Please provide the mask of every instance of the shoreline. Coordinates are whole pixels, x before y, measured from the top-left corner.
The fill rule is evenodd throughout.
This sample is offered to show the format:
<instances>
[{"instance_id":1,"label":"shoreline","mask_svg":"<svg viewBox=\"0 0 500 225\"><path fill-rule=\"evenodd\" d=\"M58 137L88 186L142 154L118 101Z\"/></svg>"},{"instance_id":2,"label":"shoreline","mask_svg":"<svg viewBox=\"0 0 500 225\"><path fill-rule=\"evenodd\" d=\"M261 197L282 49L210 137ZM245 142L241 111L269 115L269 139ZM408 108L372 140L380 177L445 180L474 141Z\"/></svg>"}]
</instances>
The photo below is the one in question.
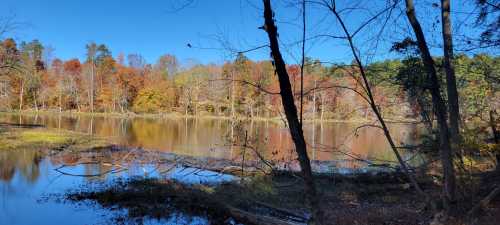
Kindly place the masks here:
<instances>
[{"instance_id":1,"label":"shoreline","mask_svg":"<svg viewBox=\"0 0 500 225\"><path fill-rule=\"evenodd\" d=\"M149 157L140 157L138 163L147 162L155 162L165 167L158 166L150 172L158 170L167 173L180 166L198 171L207 170L242 178L237 182L222 182L216 185L202 182L185 184L174 179L165 179L145 176L112 180L113 182L101 189L91 185L77 187L48 200L59 201L68 201L74 204L96 204L107 210L126 210L130 213L113 217L113 222L142 220L146 218L167 219L173 214L180 213L190 216L204 216L210 224L233 224L226 221L235 221L247 224L306 224L309 218L310 209L304 195L304 185L297 172L275 170L267 173L261 170L248 170L243 172L241 167L228 165L209 159L199 159L191 157L179 157L175 155L154 154ZM404 174L399 171L387 171L389 172L348 174L334 173L319 173L313 174L322 203L322 209L326 212L328 224L425 224L431 223L432 212L426 209L426 204L418 196ZM116 170L104 170L105 172L94 174L76 174L61 172L60 168L86 164L94 164L104 166L117 165L116 168L127 168L127 160L135 159L127 150L106 141L98 142L84 134L73 132L59 132L44 128L10 128L13 132L6 130L2 133L3 147L12 146L4 154L14 153L11 150L37 151L42 154L33 155L34 162L48 156L58 163L55 170L66 176L78 176L101 177ZM418 176L419 182L433 198L439 198L441 186L429 176ZM488 193L494 183L484 183L482 193ZM485 216L480 218L482 222L491 220L493 216ZM459 222L465 218L458 216L454 218ZM492 209L489 213L497 213L498 209ZM143 154L139 151L131 154ZM11 168L4 171L16 171ZM195 174L187 170L186 174ZM360 215L355 218L349 215ZM171 204L164 204L167 200Z\"/></svg>"},{"instance_id":2,"label":"shoreline","mask_svg":"<svg viewBox=\"0 0 500 225\"><path fill-rule=\"evenodd\" d=\"M241 116L233 118L229 116L205 115L186 115L175 113L156 113L140 114L132 112L123 113L111 112L112 113L104 112L93 112L95 113L88 112L66 111L59 112L58 110L24 110L22 111L0 111L0 115L25 115L29 116L36 115L47 115L54 116L59 115L68 117L75 116L85 116L98 117L115 118L132 119L136 118L153 119L207 119L218 120L241 121L273 122L274 123L284 123L284 118L275 117L271 118L261 117L247 117ZM313 119L315 120L305 118L303 122L310 123L366 123L376 121L376 119L371 120L365 119L346 119L342 120L334 119ZM413 119L396 118L394 119L386 119L386 123L401 124L419 124L419 120Z\"/></svg>"}]
</instances>

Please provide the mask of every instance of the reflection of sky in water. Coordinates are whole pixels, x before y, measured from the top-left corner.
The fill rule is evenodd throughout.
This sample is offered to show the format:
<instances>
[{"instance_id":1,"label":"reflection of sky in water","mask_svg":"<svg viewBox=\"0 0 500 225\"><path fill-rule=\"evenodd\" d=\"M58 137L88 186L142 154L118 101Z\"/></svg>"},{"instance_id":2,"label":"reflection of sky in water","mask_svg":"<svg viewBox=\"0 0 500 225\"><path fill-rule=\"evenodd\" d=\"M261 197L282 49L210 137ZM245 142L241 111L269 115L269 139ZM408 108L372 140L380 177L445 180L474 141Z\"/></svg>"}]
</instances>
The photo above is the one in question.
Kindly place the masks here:
<instances>
[{"instance_id":1,"label":"reflection of sky in water","mask_svg":"<svg viewBox=\"0 0 500 225\"><path fill-rule=\"evenodd\" d=\"M71 205L53 201L40 201L42 197L52 194L62 194L67 189L77 187L85 182L85 178L79 177L62 176L52 169L52 165L47 160L43 160L40 164L40 176L34 182L29 182L17 171L14 176L10 181L0 181L0 190L1 194L0 203L0 224L4 225L29 224L95 224L99 221L105 221L109 219L104 216L107 211L94 207L90 208ZM83 172L83 168L75 168L75 172Z\"/></svg>"},{"instance_id":2,"label":"reflection of sky in water","mask_svg":"<svg viewBox=\"0 0 500 225\"><path fill-rule=\"evenodd\" d=\"M190 184L208 184L220 182L227 182L232 181L236 179L233 175L223 174L211 171L203 170L197 168L189 167L176 167L169 175L168 177L175 180L185 183Z\"/></svg>"},{"instance_id":3,"label":"reflection of sky in water","mask_svg":"<svg viewBox=\"0 0 500 225\"><path fill-rule=\"evenodd\" d=\"M78 190L78 188L99 188L111 183L115 178L127 178L140 176L170 178L190 184L203 183L213 183L232 180L234 177L230 175L223 175L215 172L199 170L194 168L177 167L164 174L160 174L159 170L153 165L143 165L133 164L128 170L113 174L107 174L105 179L90 179L85 177L62 175L53 169L59 166L54 164L45 159L38 163L38 176L34 179L29 178L17 169L13 177L9 180L0 180L0 225L60 224L70 225L95 224L113 224L111 217L127 213L116 211L111 212L96 205L90 206L86 204L70 204L58 200L67 190ZM168 219L157 220L153 219L146 219L143 224L204 224L208 222L202 217L186 216L179 213L171 215ZM97 174L101 172L95 171L87 165L78 165L61 168L61 171L72 174Z\"/></svg>"}]
</instances>

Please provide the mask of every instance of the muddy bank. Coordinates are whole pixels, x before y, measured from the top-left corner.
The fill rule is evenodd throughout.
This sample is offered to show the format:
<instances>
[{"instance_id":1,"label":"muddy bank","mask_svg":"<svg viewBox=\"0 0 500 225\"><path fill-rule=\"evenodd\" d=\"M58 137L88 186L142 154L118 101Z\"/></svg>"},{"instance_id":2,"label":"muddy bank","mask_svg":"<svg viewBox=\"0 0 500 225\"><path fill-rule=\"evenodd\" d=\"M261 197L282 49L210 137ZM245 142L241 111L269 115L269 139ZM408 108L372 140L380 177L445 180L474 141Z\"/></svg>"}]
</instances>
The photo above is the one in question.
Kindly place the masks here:
<instances>
[{"instance_id":1,"label":"muddy bank","mask_svg":"<svg viewBox=\"0 0 500 225\"><path fill-rule=\"evenodd\" d=\"M128 211L128 218L119 218L120 221L136 221L141 218L147 217L158 218L168 218L172 213L180 211L186 214L207 216L211 224L232 224L236 223L249 224L306 224L309 217L309 211L305 199L302 181L295 175L291 173L277 173L272 175L257 175L239 182L225 182L218 185L188 184L170 180L150 179L143 179L123 180L101 190L76 191L68 194L67 199L76 202L87 200L94 201L105 207L117 207ZM429 222L430 216L423 205L405 179L401 174L381 173L377 175L356 175L334 177L325 175L317 176L317 182L322 198L322 205L329 218L328 224L425 224ZM428 189L435 188L431 182L421 184Z\"/></svg>"},{"instance_id":2,"label":"muddy bank","mask_svg":"<svg viewBox=\"0 0 500 225\"><path fill-rule=\"evenodd\" d=\"M310 215L303 189L304 185L297 173L284 171L276 171L269 174L258 173L250 174L236 182L223 182L216 185L201 183L184 183L176 180L144 179L123 180L116 184L100 190L86 190L69 193L66 198L75 202L90 200L106 207L116 207L128 211L128 216L118 219L122 221L136 221L146 217L159 218L168 218L172 213L180 211L185 214L205 216L211 224L231 224L235 223L250 224L306 224ZM346 174L316 174L316 182L321 198L321 204L326 216L325 224L409 224L428 224L432 221L433 213L410 185L405 175L398 172L380 173ZM496 198L483 210L474 224L494 224L500 209L500 199ZM433 179L428 177L419 177L421 187L435 199L439 199L441 188ZM489 193L498 180L482 184L475 195L477 198L471 204ZM456 212L453 224L469 224L465 217L468 209Z\"/></svg>"}]
</instances>

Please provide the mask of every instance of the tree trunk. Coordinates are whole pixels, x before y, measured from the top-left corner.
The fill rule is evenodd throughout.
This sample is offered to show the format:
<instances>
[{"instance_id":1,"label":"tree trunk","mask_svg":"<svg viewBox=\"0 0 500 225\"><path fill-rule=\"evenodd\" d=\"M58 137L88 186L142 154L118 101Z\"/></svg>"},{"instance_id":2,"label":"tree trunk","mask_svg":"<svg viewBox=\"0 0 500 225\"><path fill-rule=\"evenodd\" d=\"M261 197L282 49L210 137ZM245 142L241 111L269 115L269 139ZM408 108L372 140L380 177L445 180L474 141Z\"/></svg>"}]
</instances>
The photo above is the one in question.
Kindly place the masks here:
<instances>
[{"instance_id":1,"label":"tree trunk","mask_svg":"<svg viewBox=\"0 0 500 225\"><path fill-rule=\"evenodd\" d=\"M235 87L234 74L234 70L233 72L231 68L232 81L231 84L232 84L231 91L231 116L233 120L235 117L235 103L234 105L235 97Z\"/></svg>"},{"instance_id":2,"label":"tree trunk","mask_svg":"<svg viewBox=\"0 0 500 225\"><path fill-rule=\"evenodd\" d=\"M316 104L316 91L313 91L313 122L317 121L316 120L316 111L317 113ZM314 83L314 88L317 88L317 81L315 78Z\"/></svg>"},{"instance_id":3,"label":"tree trunk","mask_svg":"<svg viewBox=\"0 0 500 225\"><path fill-rule=\"evenodd\" d=\"M499 144L500 142L500 135L497 129L496 128L497 124L495 116L496 112L493 108L489 113L489 120L490 126L492 130L493 138L494 143Z\"/></svg>"},{"instance_id":4,"label":"tree trunk","mask_svg":"<svg viewBox=\"0 0 500 225\"><path fill-rule=\"evenodd\" d=\"M19 98L19 109L20 113L22 111L23 103L24 87L24 82L25 81L21 80L21 88Z\"/></svg>"},{"instance_id":5,"label":"tree trunk","mask_svg":"<svg viewBox=\"0 0 500 225\"><path fill-rule=\"evenodd\" d=\"M433 125L432 123L433 119L431 117L430 113L426 110L425 105L423 101L420 97L416 97L416 101L417 103L420 107L420 116L422 117L424 125L425 125L429 133L432 134L434 133ZM423 94L422 92L421 94Z\"/></svg>"},{"instance_id":6,"label":"tree trunk","mask_svg":"<svg viewBox=\"0 0 500 225\"><path fill-rule=\"evenodd\" d=\"M94 60L92 57L91 68L91 73L90 90L90 103L91 113L95 112L94 111Z\"/></svg>"},{"instance_id":7,"label":"tree trunk","mask_svg":"<svg viewBox=\"0 0 500 225\"><path fill-rule=\"evenodd\" d=\"M62 111L62 92L63 91L59 90L59 113L63 112ZM60 90L60 87L59 88Z\"/></svg>"},{"instance_id":8,"label":"tree trunk","mask_svg":"<svg viewBox=\"0 0 500 225\"><path fill-rule=\"evenodd\" d=\"M361 94L359 95L364 98L368 103L380 124L380 127L383 131L385 136L403 171L407 176L410 181L416 190L418 194L425 198L426 201L430 203L433 208L435 204L429 196L423 191L418 183L416 178L410 170L400 154L387 126L381 112L374 99L372 89L365 72L365 69L356 50L353 39L340 15L336 9L334 4L330 9L337 19L340 24L343 31L349 44L350 49L353 55L361 76L366 96Z\"/></svg>"},{"instance_id":9,"label":"tree trunk","mask_svg":"<svg viewBox=\"0 0 500 225\"><path fill-rule=\"evenodd\" d=\"M449 123L451 143L452 143L455 150L459 145L460 141L459 126L460 116L459 112L458 93L456 85L456 80L454 67L453 62L454 58L452 38L451 24L450 13L450 0L441 0L442 30L443 39L444 61L444 67L446 74L447 91L448 99Z\"/></svg>"},{"instance_id":10,"label":"tree trunk","mask_svg":"<svg viewBox=\"0 0 500 225\"><path fill-rule=\"evenodd\" d=\"M38 97L37 92L36 90L33 94L34 96L33 97L34 101L35 111L38 112L38 103L37 99Z\"/></svg>"},{"instance_id":11,"label":"tree trunk","mask_svg":"<svg viewBox=\"0 0 500 225\"><path fill-rule=\"evenodd\" d=\"M81 107L78 93L76 97L77 111L80 112L81 111Z\"/></svg>"},{"instance_id":12,"label":"tree trunk","mask_svg":"<svg viewBox=\"0 0 500 225\"><path fill-rule=\"evenodd\" d=\"M500 142L500 136L496 128L497 124L496 120L495 115L494 115L496 111L494 110L490 110L489 113L489 124L491 128L493 137L493 140L495 144L499 144ZM500 171L500 153L498 150L496 153L495 151L496 163L496 170L499 171Z\"/></svg>"},{"instance_id":13,"label":"tree trunk","mask_svg":"<svg viewBox=\"0 0 500 225\"><path fill-rule=\"evenodd\" d=\"M320 118L322 118L319 120L324 121L324 112L326 107L325 103L325 99L324 97L325 93L321 93L321 114Z\"/></svg>"},{"instance_id":14,"label":"tree trunk","mask_svg":"<svg viewBox=\"0 0 500 225\"><path fill-rule=\"evenodd\" d=\"M252 118L254 118L253 112L254 114L253 109L253 104L250 103L249 106L250 114L250 118L254 119Z\"/></svg>"},{"instance_id":15,"label":"tree trunk","mask_svg":"<svg viewBox=\"0 0 500 225\"><path fill-rule=\"evenodd\" d=\"M428 73L431 84L429 88L432 98L433 105L439 129L440 143L440 156L443 169L444 182L443 189L443 201L445 208L449 208L449 203L455 199L456 185L452 154L452 149L450 145L449 134L447 122L446 106L440 94L440 86L434 62L430 54L422 29L418 20L416 17L413 0L406 0L406 14L415 34L423 63L426 71Z\"/></svg>"},{"instance_id":16,"label":"tree trunk","mask_svg":"<svg viewBox=\"0 0 500 225\"><path fill-rule=\"evenodd\" d=\"M267 32L270 44L271 54L274 61L275 69L279 79L280 91L282 102L289 128L295 147L295 148L301 168L302 175L305 182L305 193L307 196L312 208L314 222L320 224L323 217L322 212L319 207L319 203L309 158L307 154L307 148L302 129L298 116L291 85L284 61L279 48L277 28L274 23L273 13L270 0L263 0L264 6L264 15L265 21L264 30Z\"/></svg>"}]
</instances>

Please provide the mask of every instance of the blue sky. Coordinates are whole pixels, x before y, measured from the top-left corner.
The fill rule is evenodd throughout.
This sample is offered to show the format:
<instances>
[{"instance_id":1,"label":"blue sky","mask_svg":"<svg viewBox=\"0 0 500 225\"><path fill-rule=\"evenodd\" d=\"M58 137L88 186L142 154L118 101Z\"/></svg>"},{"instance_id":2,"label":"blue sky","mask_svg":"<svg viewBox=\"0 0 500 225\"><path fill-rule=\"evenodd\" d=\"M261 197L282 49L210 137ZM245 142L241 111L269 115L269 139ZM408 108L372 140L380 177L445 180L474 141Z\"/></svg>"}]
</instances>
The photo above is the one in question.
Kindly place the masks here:
<instances>
[{"instance_id":1,"label":"blue sky","mask_svg":"<svg viewBox=\"0 0 500 225\"><path fill-rule=\"evenodd\" d=\"M220 48L218 41L214 40L214 36L235 39L245 38L231 44L250 47L265 40L265 33L257 29L261 22L256 9L248 9L248 4L235 0L213 1L197 1L188 7L178 10L174 10L181 6L180 1L168 0L160 1L104 0L99 1L93 0L80 1L76 0L53 0L49 1L31 0L4 0L3 6L0 13L4 15L15 15L17 20L28 24L15 32L14 36L19 40L39 39L42 43L55 47L55 56L65 59L76 57L83 58L85 54L84 45L90 41L106 44L115 56L120 53L128 54L133 53L138 53L144 56L149 63L153 63L162 54L173 54L182 59L193 58L203 63L212 62L219 62L225 59L228 51L220 49L211 49L187 48L187 42L196 47L213 48ZM255 58L263 58L263 54L254 54Z\"/></svg>"},{"instance_id":2,"label":"blue sky","mask_svg":"<svg viewBox=\"0 0 500 225\"><path fill-rule=\"evenodd\" d=\"M148 1L126 0L45 0L3 0L0 15L15 15L17 20L27 24L12 34L17 40L28 40L37 39L55 49L55 56L63 59L78 58L83 59L85 55L85 44L91 41L106 44L115 56L120 53L127 54L138 53L145 57L148 63L154 63L158 57L164 54L175 54L182 62L193 58L195 62L208 63L220 63L231 58L229 48L242 50L266 44L266 33L256 28L262 25L261 0L198 0L181 10L176 10L187 0L154 0ZM274 1L277 14L281 43L293 43L300 39L300 11L296 7L288 5L285 0ZM319 39L308 43L307 52L309 56L327 61L350 61L352 57L342 40ZM310 6L308 13L308 36L327 33L332 34L339 34L338 25L326 11ZM381 50L372 52L379 58L392 57L386 53L382 54L377 52L386 52L389 43L404 35L402 31L390 36L376 46L366 45L368 38L355 40L368 52L374 49ZM296 63L299 55L299 45L286 45L285 56L289 63ZM348 24L354 27L369 16L361 10L347 15ZM247 54L252 59L269 59L269 54L267 48ZM430 9L432 12L420 11L428 18L440 11ZM376 32L375 28L366 27L366 34L372 34ZM383 33L389 33L396 27L389 27ZM371 8L370 1L366 1L365 8ZM187 43L191 44L195 48L188 48Z\"/></svg>"}]
</instances>

